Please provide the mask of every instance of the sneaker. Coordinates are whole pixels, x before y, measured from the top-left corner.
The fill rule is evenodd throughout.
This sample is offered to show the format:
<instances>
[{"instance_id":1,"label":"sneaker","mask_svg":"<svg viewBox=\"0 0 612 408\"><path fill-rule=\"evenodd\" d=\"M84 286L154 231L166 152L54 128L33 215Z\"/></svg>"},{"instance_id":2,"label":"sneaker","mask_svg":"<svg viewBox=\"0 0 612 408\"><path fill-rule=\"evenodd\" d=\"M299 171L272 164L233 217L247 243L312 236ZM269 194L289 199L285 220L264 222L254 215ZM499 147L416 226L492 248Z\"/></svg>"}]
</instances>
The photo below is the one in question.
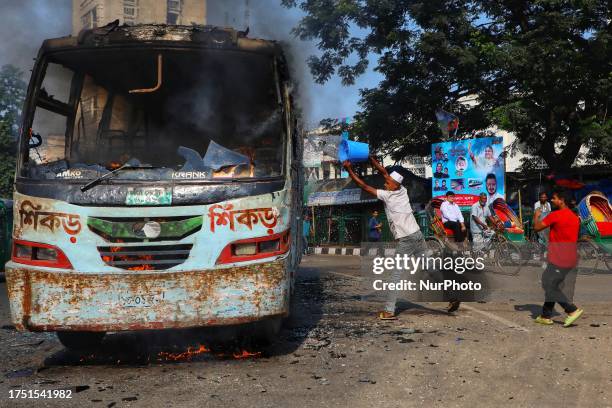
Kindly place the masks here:
<instances>
[{"instance_id":1,"label":"sneaker","mask_svg":"<svg viewBox=\"0 0 612 408\"><path fill-rule=\"evenodd\" d=\"M574 322L580 318L584 311L583 309L577 309L576 311L568 315L564 322L564 327L568 327L572 325Z\"/></svg>"},{"instance_id":2,"label":"sneaker","mask_svg":"<svg viewBox=\"0 0 612 408\"><path fill-rule=\"evenodd\" d=\"M394 313L386 311L380 311L378 314L378 318L381 320L396 320L396 317Z\"/></svg>"},{"instance_id":3,"label":"sneaker","mask_svg":"<svg viewBox=\"0 0 612 408\"><path fill-rule=\"evenodd\" d=\"M536 323L544 325L553 325L554 323L552 319L544 317L540 315L534 320L535 322Z\"/></svg>"}]
</instances>

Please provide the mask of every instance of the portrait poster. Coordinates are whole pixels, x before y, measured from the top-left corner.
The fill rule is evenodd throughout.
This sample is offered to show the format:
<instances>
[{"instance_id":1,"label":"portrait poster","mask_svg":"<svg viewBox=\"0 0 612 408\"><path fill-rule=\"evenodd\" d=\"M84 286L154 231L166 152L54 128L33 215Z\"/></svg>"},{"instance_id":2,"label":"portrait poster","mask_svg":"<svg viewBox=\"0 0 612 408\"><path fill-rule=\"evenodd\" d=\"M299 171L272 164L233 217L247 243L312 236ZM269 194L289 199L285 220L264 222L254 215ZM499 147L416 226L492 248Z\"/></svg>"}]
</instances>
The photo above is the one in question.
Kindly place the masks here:
<instances>
[{"instance_id":1,"label":"portrait poster","mask_svg":"<svg viewBox=\"0 0 612 408\"><path fill-rule=\"evenodd\" d=\"M432 197L444 196L448 191L452 191L456 194L455 200L459 206L470 206L478 201L479 194L484 192L487 196L487 204L491 203L497 198L505 198L505 169L503 137L489 137L483 138L451 141L432 144Z\"/></svg>"}]
</instances>

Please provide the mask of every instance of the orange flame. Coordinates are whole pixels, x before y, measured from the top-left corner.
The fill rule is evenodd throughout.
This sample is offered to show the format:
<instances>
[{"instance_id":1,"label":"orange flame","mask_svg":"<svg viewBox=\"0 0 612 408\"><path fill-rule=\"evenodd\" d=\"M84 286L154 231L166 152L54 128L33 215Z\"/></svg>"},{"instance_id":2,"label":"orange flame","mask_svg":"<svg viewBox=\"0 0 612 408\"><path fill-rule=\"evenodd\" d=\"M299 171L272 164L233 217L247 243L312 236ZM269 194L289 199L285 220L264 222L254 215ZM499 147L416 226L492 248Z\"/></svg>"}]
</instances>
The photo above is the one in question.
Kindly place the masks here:
<instances>
[{"instance_id":1,"label":"orange flame","mask_svg":"<svg viewBox=\"0 0 612 408\"><path fill-rule=\"evenodd\" d=\"M187 351L180 353L160 352L158 355L160 358L173 361L186 360L190 360L195 356L200 354L209 352L210 350L203 345L199 345L197 348L193 347L188 347Z\"/></svg>"},{"instance_id":2,"label":"orange flame","mask_svg":"<svg viewBox=\"0 0 612 408\"><path fill-rule=\"evenodd\" d=\"M127 270L134 271L141 271L154 270L154 268L152 265L146 264L142 264L144 265L135 266L127 268Z\"/></svg>"},{"instance_id":3,"label":"orange flame","mask_svg":"<svg viewBox=\"0 0 612 408\"><path fill-rule=\"evenodd\" d=\"M232 355L234 359L245 359L253 357L257 357L261 356L261 352L250 352L246 350L242 350L241 352L234 352Z\"/></svg>"},{"instance_id":4,"label":"orange flame","mask_svg":"<svg viewBox=\"0 0 612 408\"><path fill-rule=\"evenodd\" d=\"M171 361L189 361L199 354L210 352L210 349L203 345L200 345L196 347L188 347L186 351L178 353L162 352L157 353L160 359ZM214 357L225 359L229 357L237 360L260 357L262 353L258 351L256 352L252 352L245 350L235 351L230 355L223 353L215 353Z\"/></svg>"}]
</instances>

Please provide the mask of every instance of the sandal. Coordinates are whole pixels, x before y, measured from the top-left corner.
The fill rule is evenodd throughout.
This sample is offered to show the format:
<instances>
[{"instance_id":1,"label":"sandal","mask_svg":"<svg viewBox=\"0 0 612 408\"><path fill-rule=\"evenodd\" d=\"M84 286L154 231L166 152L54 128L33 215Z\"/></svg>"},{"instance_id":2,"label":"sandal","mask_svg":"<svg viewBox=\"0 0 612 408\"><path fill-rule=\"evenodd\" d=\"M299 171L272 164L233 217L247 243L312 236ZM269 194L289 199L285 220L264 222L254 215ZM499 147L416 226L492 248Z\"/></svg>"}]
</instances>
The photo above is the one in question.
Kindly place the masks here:
<instances>
[{"instance_id":1,"label":"sandal","mask_svg":"<svg viewBox=\"0 0 612 408\"><path fill-rule=\"evenodd\" d=\"M386 311L380 311L378 314L378 318L381 320L396 320L397 318L393 313Z\"/></svg>"}]
</instances>

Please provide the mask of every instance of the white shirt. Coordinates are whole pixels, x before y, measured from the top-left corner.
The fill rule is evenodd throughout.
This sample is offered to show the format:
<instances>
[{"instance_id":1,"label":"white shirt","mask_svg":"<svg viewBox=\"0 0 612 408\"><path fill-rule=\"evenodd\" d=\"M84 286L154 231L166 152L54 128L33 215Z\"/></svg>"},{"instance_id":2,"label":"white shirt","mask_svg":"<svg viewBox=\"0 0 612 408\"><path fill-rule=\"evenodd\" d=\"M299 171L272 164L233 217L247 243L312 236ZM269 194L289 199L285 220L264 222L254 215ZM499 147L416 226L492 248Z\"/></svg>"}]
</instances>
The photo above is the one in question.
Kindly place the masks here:
<instances>
[{"instance_id":1,"label":"white shirt","mask_svg":"<svg viewBox=\"0 0 612 408\"><path fill-rule=\"evenodd\" d=\"M551 206L549 202L546 202L543 206L540 201L537 201L534 206L534 210L539 210L537 209L542 208L542 210L540 218L541 219L549 213L551 212Z\"/></svg>"},{"instance_id":2,"label":"white shirt","mask_svg":"<svg viewBox=\"0 0 612 408\"><path fill-rule=\"evenodd\" d=\"M487 217L491 217L491 213L489 208L485 202L485 207L481 206L479 202L474 203L471 208L470 225L470 229L473 234L475 233L477 234L483 232L483 228L472 218L477 217L480 221L486 224Z\"/></svg>"},{"instance_id":3,"label":"white shirt","mask_svg":"<svg viewBox=\"0 0 612 408\"><path fill-rule=\"evenodd\" d=\"M464 223L464 219L459 206L455 203L450 203L449 201L445 201L440 205L440 210L442 214L442 222L444 223L448 221L452 221Z\"/></svg>"},{"instance_id":4,"label":"white shirt","mask_svg":"<svg viewBox=\"0 0 612 408\"><path fill-rule=\"evenodd\" d=\"M419 231L420 229L413 214L407 191L402 185L398 190L393 191L385 190L376 190L377 198L384 202L386 215L390 225L390 229L395 239L399 239Z\"/></svg>"}]
</instances>

